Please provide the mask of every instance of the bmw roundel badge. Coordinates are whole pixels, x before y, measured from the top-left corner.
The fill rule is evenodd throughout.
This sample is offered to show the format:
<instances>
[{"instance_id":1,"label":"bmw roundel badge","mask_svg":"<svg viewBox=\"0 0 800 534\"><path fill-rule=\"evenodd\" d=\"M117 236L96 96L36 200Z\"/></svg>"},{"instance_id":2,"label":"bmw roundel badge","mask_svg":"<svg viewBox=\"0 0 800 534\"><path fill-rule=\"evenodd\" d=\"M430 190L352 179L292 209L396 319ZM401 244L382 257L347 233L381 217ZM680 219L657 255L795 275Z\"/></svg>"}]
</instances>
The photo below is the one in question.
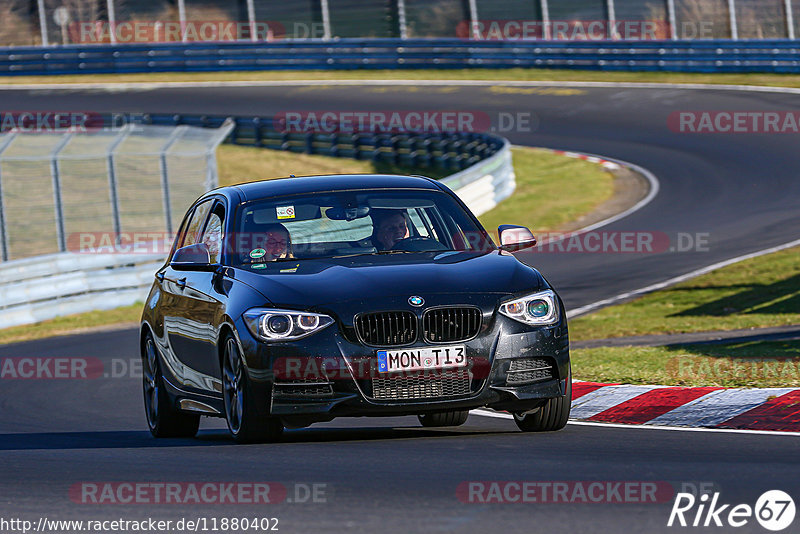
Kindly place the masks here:
<instances>
[{"instance_id":1,"label":"bmw roundel badge","mask_svg":"<svg viewBox=\"0 0 800 534\"><path fill-rule=\"evenodd\" d=\"M422 306L424 304L424 300L422 297L418 296L411 296L408 300L409 304L413 306L418 307Z\"/></svg>"}]
</instances>

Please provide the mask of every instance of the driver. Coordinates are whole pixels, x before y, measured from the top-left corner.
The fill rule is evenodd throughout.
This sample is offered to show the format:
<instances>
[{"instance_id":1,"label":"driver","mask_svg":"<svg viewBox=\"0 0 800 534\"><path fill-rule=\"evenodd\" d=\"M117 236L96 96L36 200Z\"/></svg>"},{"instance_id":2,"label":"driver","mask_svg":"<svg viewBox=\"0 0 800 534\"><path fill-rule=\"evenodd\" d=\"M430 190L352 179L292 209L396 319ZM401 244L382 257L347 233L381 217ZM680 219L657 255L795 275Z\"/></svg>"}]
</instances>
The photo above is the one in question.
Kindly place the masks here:
<instances>
[{"instance_id":1,"label":"driver","mask_svg":"<svg viewBox=\"0 0 800 534\"><path fill-rule=\"evenodd\" d=\"M391 250L399 240L408 238L410 234L405 214L405 210L399 209L374 209L369 212L373 223L373 233L371 238L372 244L380 251Z\"/></svg>"}]
</instances>

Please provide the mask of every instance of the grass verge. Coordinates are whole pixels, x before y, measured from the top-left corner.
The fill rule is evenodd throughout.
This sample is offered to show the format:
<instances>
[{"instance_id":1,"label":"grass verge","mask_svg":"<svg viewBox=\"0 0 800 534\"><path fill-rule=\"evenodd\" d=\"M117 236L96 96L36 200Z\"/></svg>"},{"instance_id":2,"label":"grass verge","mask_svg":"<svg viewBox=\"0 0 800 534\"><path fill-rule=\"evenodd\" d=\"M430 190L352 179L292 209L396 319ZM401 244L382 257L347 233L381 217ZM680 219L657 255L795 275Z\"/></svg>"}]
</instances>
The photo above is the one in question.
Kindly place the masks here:
<instances>
[{"instance_id":1,"label":"grass verge","mask_svg":"<svg viewBox=\"0 0 800 534\"><path fill-rule=\"evenodd\" d=\"M576 81L652 83L677 83L720 84L788 87L800 87L800 77L790 74L753 73L749 74L724 73L716 74L694 73L589 71L561 69L516 68L512 69L454 69L450 70L430 69L408 70L278 71L263 71L179 73L104 74L4 77L2 84L102 83L122 83L224 81L347 80L377 79L390 81L415 79L426 80L548 81L553 82Z\"/></svg>"},{"instance_id":2,"label":"grass verge","mask_svg":"<svg viewBox=\"0 0 800 534\"><path fill-rule=\"evenodd\" d=\"M575 379L615 383L673 385L682 386L765 387L800 387L800 341L774 341L703 345L687 345L676 347L626 347L579 349L571 351Z\"/></svg>"},{"instance_id":3,"label":"grass verge","mask_svg":"<svg viewBox=\"0 0 800 534\"><path fill-rule=\"evenodd\" d=\"M666 289L649 294L630 302L606 308L586 316L570 321L570 339L579 340L654 334L667 334L716 330L727 330L800 324L800 246L740 262Z\"/></svg>"},{"instance_id":4,"label":"grass verge","mask_svg":"<svg viewBox=\"0 0 800 534\"><path fill-rule=\"evenodd\" d=\"M0 345L5 344L57 336L61 335L79 333L84 330L95 329L99 327L138 323L141 316L143 303L138 302L131 305L108 310L100 310L60 317L29 325L23 325L4 329L0 329Z\"/></svg>"},{"instance_id":5,"label":"grass verge","mask_svg":"<svg viewBox=\"0 0 800 534\"><path fill-rule=\"evenodd\" d=\"M535 149L513 148L513 157L517 180L517 190L514 195L483 216L481 220L490 232L502 223L524 224L540 230L554 228L590 211L612 195L614 177L597 165ZM232 145L221 145L218 152L220 184L227 185L278 176L341 173L423 173L434 178L439 178L446 174L434 169L412 169L349 159L266 150ZM0 330L0 344L36 339L79 331L83 329L138 322L141 314L142 303L106 311L99 311L67 316L39 323ZM569 195L564 193L567 186L571 187Z\"/></svg>"},{"instance_id":6,"label":"grass verge","mask_svg":"<svg viewBox=\"0 0 800 534\"><path fill-rule=\"evenodd\" d=\"M517 185L513 195L488 212L479 217L482 224L489 232L494 232L500 224L515 224L527 226L535 232L554 231L590 212L613 195L613 175L599 166L579 159L571 158L541 150L519 147L512 150Z\"/></svg>"}]
</instances>

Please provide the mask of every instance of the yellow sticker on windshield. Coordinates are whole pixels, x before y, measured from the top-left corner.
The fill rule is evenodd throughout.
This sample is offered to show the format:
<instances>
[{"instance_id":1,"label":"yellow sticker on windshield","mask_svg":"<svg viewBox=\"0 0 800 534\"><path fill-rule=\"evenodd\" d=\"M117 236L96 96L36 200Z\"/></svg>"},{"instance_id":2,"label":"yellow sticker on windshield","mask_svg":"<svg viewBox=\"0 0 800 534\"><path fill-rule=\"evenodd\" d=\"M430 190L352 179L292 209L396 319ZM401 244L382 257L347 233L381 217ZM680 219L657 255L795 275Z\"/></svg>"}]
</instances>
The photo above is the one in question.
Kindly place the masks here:
<instances>
[{"instance_id":1,"label":"yellow sticker on windshield","mask_svg":"<svg viewBox=\"0 0 800 534\"><path fill-rule=\"evenodd\" d=\"M295 218L295 210L294 206L284 206L280 207L276 207L277 219L291 219Z\"/></svg>"}]
</instances>

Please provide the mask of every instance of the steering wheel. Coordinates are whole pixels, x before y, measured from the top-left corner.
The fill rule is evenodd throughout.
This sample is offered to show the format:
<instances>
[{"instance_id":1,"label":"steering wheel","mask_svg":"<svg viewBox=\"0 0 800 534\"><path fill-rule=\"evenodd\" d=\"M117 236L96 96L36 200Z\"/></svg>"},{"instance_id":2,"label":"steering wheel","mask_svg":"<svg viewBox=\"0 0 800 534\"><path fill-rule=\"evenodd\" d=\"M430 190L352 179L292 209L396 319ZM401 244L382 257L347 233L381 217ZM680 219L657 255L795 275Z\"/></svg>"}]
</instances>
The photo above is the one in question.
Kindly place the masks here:
<instances>
[{"instance_id":1,"label":"steering wheel","mask_svg":"<svg viewBox=\"0 0 800 534\"><path fill-rule=\"evenodd\" d=\"M448 250L447 247L435 239L422 236L414 236L402 239L396 243L391 249L412 252L418 252L437 251Z\"/></svg>"}]
</instances>

